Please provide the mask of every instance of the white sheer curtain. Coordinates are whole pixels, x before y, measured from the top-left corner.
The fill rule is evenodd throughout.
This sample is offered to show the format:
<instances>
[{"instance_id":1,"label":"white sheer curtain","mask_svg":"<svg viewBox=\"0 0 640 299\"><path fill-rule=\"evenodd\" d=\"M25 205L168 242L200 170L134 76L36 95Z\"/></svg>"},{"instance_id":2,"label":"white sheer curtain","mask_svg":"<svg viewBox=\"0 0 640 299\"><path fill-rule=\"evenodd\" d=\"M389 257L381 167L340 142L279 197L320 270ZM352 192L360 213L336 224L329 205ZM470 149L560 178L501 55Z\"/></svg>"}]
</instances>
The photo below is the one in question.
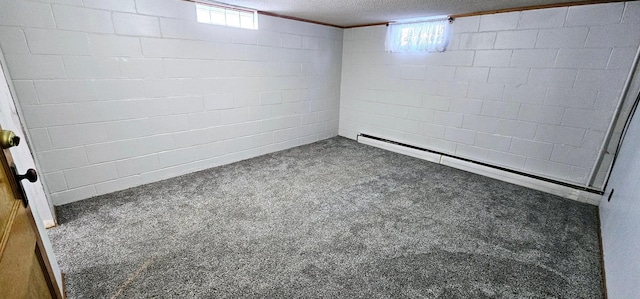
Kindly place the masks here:
<instances>
[{"instance_id":1,"label":"white sheer curtain","mask_svg":"<svg viewBox=\"0 0 640 299\"><path fill-rule=\"evenodd\" d=\"M441 52L445 51L448 44L449 38L450 25L447 17L442 19L430 20L422 22L400 23L388 24L385 46L386 51L395 52Z\"/></svg>"}]
</instances>

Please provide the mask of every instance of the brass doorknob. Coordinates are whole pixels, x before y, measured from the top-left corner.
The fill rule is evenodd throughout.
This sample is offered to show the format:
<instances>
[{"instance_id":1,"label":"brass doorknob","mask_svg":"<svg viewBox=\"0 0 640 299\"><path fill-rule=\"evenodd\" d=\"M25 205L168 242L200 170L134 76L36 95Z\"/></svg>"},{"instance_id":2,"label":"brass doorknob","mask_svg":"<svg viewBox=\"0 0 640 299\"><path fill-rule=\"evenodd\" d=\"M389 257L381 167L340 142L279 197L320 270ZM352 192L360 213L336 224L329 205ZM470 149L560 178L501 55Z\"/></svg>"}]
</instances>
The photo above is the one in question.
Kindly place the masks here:
<instances>
[{"instance_id":1,"label":"brass doorknob","mask_svg":"<svg viewBox=\"0 0 640 299\"><path fill-rule=\"evenodd\" d=\"M7 130L4 130L0 131L0 146L4 149L6 149L14 146L18 146L20 142L20 137L14 134L14 132Z\"/></svg>"}]
</instances>

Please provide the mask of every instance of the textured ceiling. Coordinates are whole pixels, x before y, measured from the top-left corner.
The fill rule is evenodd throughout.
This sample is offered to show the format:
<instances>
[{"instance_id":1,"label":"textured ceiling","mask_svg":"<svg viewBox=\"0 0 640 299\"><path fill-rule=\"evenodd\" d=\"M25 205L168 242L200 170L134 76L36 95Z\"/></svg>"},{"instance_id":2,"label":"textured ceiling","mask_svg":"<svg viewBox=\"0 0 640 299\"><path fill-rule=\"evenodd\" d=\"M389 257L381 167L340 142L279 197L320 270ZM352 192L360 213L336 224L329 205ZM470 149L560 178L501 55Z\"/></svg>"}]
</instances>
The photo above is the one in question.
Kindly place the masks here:
<instances>
[{"instance_id":1,"label":"textured ceiling","mask_svg":"<svg viewBox=\"0 0 640 299\"><path fill-rule=\"evenodd\" d=\"M537 5L544 5L558 3L573 2L577 0L273 0L269 1L261 0L218 0L227 4L250 8L269 13L298 18L344 27L387 22L400 19L431 16L460 14Z\"/></svg>"}]
</instances>

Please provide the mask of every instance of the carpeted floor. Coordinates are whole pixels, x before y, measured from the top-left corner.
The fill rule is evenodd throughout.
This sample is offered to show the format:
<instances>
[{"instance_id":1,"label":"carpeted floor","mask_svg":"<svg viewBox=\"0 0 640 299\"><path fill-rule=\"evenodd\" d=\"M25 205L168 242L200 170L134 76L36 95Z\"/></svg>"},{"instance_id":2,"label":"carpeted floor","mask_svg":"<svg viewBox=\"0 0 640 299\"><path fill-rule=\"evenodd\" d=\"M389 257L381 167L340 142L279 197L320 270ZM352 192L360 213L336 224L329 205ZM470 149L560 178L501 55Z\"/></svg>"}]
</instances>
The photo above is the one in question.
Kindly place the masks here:
<instances>
[{"instance_id":1,"label":"carpeted floor","mask_svg":"<svg viewBox=\"0 0 640 299\"><path fill-rule=\"evenodd\" d=\"M596 207L443 166L363 145L340 136L308 145L58 207L60 226L49 231L57 257L65 274L69 298L486 298L599 298L603 296Z\"/></svg>"}]
</instances>

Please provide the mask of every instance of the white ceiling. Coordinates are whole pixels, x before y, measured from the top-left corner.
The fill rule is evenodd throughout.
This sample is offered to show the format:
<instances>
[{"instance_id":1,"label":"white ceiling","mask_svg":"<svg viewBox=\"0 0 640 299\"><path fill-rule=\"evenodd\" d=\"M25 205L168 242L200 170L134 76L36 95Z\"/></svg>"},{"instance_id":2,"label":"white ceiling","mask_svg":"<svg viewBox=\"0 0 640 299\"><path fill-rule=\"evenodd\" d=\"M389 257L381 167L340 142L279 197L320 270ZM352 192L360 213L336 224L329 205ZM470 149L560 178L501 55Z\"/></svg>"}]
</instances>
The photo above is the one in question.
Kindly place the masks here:
<instances>
[{"instance_id":1,"label":"white ceiling","mask_svg":"<svg viewBox=\"0 0 640 299\"><path fill-rule=\"evenodd\" d=\"M218 0L220 2L285 16L294 17L344 27L369 24L380 23L401 19L445 15L450 15L519 7L569 2L573 2L577 0L267 0Z\"/></svg>"}]
</instances>

